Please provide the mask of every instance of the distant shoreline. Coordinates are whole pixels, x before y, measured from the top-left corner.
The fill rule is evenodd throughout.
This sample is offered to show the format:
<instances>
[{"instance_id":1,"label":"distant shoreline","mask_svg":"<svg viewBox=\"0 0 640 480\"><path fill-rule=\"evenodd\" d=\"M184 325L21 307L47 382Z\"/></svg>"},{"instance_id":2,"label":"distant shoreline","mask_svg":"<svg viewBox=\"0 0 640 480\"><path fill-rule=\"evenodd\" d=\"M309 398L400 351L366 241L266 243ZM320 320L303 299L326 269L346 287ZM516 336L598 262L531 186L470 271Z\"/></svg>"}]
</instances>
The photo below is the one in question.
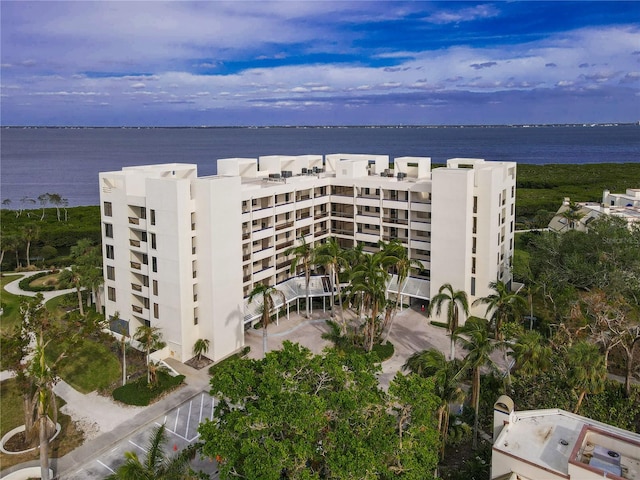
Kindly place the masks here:
<instances>
[{"instance_id":1,"label":"distant shoreline","mask_svg":"<svg viewBox=\"0 0 640 480\"><path fill-rule=\"evenodd\" d=\"M458 124L436 125L276 125L212 126L208 125L194 126L138 126L134 125L116 126L94 126L70 125L66 126L32 125L12 125L0 126L3 129L406 129L440 129L487 128L556 128L560 127L577 128L612 127L640 126L640 121L636 122L614 122L592 123L567 123L519 124Z\"/></svg>"}]
</instances>

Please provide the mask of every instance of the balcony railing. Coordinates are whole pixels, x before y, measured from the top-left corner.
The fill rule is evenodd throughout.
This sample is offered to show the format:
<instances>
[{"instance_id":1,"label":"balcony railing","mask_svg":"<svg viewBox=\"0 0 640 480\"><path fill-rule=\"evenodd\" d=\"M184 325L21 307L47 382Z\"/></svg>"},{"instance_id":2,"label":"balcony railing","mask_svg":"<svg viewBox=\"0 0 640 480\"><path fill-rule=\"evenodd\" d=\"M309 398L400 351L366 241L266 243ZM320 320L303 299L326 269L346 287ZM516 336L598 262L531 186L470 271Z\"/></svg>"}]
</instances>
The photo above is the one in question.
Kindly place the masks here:
<instances>
[{"instance_id":1,"label":"balcony railing","mask_svg":"<svg viewBox=\"0 0 640 480\"><path fill-rule=\"evenodd\" d=\"M251 277L251 275L244 275L243 278L243 283L245 283L249 281L250 281Z\"/></svg>"},{"instance_id":2,"label":"balcony railing","mask_svg":"<svg viewBox=\"0 0 640 480\"><path fill-rule=\"evenodd\" d=\"M132 305L132 310L136 313L142 314L143 312L143 308L136 305Z\"/></svg>"},{"instance_id":3,"label":"balcony railing","mask_svg":"<svg viewBox=\"0 0 640 480\"><path fill-rule=\"evenodd\" d=\"M408 220L395 217L383 217L383 222L397 224L406 225L408 224Z\"/></svg>"},{"instance_id":4,"label":"balcony railing","mask_svg":"<svg viewBox=\"0 0 640 480\"><path fill-rule=\"evenodd\" d=\"M132 283L131 286L132 290L140 292L142 291L142 286L138 284Z\"/></svg>"},{"instance_id":5,"label":"balcony railing","mask_svg":"<svg viewBox=\"0 0 640 480\"><path fill-rule=\"evenodd\" d=\"M130 239L130 246L136 247L140 247L141 246L141 242L140 240Z\"/></svg>"},{"instance_id":6,"label":"balcony railing","mask_svg":"<svg viewBox=\"0 0 640 480\"><path fill-rule=\"evenodd\" d=\"M314 219L317 220L328 216L329 214L329 212L325 212L327 211L323 212L318 212L314 214Z\"/></svg>"},{"instance_id":7,"label":"balcony railing","mask_svg":"<svg viewBox=\"0 0 640 480\"><path fill-rule=\"evenodd\" d=\"M277 224L275 228L276 231L291 227L293 227L294 223L293 221L289 221L281 224Z\"/></svg>"},{"instance_id":8,"label":"balcony railing","mask_svg":"<svg viewBox=\"0 0 640 480\"><path fill-rule=\"evenodd\" d=\"M139 218L135 217L128 217L129 224L132 224L139 225L140 221Z\"/></svg>"},{"instance_id":9,"label":"balcony railing","mask_svg":"<svg viewBox=\"0 0 640 480\"><path fill-rule=\"evenodd\" d=\"M130 261L130 265L132 269L141 270L141 263L137 262Z\"/></svg>"},{"instance_id":10,"label":"balcony railing","mask_svg":"<svg viewBox=\"0 0 640 480\"><path fill-rule=\"evenodd\" d=\"M332 211L331 214L332 216L346 218L353 218L354 214L349 212L344 212Z\"/></svg>"}]
</instances>

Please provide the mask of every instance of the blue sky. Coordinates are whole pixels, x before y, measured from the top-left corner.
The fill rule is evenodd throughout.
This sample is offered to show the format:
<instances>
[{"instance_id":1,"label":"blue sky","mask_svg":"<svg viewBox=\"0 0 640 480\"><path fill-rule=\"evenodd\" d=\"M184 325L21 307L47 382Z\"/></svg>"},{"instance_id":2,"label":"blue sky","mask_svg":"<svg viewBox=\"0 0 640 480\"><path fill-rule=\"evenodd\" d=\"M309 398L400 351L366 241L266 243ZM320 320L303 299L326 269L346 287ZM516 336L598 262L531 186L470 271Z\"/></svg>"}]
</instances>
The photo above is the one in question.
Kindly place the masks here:
<instances>
[{"instance_id":1,"label":"blue sky","mask_svg":"<svg viewBox=\"0 0 640 480\"><path fill-rule=\"evenodd\" d=\"M640 1L520 2L435 2L297 1L271 2L41 1L37 2L1 0L1 125L180 125L304 125L475 124L633 122L640 120Z\"/></svg>"}]
</instances>

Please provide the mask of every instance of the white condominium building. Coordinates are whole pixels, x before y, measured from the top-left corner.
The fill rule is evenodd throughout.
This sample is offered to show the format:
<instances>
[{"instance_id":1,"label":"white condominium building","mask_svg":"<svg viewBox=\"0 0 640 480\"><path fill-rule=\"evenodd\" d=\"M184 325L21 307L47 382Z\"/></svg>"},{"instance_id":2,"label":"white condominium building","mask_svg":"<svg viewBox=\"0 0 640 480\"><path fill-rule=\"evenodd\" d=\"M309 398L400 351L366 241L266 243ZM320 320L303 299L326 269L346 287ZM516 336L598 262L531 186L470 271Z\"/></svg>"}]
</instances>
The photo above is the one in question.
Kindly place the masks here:
<instances>
[{"instance_id":1,"label":"white condominium building","mask_svg":"<svg viewBox=\"0 0 640 480\"><path fill-rule=\"evenodd\" d=\"M184 362L192 357L193 344L199 339L209 339L209 356L216 362L244 346L244 328L259 316L256 305L247 305L246 297L258 283L285 287L287 307L300 294L299 281L290 273L291 259L283 253L303 237L312 247L334 236L345 249L361 243L366 251L375 251L379 241L400 240L411 258L421 261L426 269L400 287L401 295L428 301L443 283L451 283L455 289L464 289L472 300L490 293L489 282L499 280L509 283L514 231L516 163L510 162L486 162L480 159L449 159L446 167L431 169L430 157L400 157L391 163L387 155L336 154L222 159L217 162L217 175L198 178L196 164L168 164L132 167L99 174L107 319L118 313L121 322L112 328L132 333L143 324L160 327L167 347L164 353ZM317 278L314 296L328 297L327 283ZM388 290L395 292L399 288L393 281Z\"/></svg>"}]
</instances>

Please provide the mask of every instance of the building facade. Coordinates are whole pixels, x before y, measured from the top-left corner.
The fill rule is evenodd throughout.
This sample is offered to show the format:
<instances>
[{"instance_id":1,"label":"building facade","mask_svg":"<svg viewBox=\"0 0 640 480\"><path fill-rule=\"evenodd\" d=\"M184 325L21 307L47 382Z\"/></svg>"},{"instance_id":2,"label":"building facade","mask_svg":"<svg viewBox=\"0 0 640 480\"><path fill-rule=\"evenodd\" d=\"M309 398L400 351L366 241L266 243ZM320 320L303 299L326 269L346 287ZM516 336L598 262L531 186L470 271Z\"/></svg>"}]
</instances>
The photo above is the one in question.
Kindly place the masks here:
<instances>
[{"instance_id":1,"label":"building facade","mask_svg":"<svg viewBox=\"0 0 640 480\"><path fill-rule=\"evenodd\" d=\"M100 173L100 184L106 308L107 319L118 313L118 329L132 333L141 324L161 327L167 346L165 355L184 361L192 357L193 344L200 338L211 341L208 356L217 361L244 346L244 326L257 318L245 300L256 284L281 285L292 282L291 259L283 253L303 237L312 247L334 236L345 249L361 243L365 251L377 251L379 241L400 240L411 258L421 261L425 269L399 289L402 294L428 301L444 282L470 293L470 300L490 294L489 282L499 280L509 283L514 231L516 165L512 162L486 162L480 159L450 159L445 167L432 169L428 157L399 157L391 163L388 156L376 155L337 154L219 159L216 176L198 177L195 164L167 164L124 168L120 171Z\"/></svg>"}]
</instances>

